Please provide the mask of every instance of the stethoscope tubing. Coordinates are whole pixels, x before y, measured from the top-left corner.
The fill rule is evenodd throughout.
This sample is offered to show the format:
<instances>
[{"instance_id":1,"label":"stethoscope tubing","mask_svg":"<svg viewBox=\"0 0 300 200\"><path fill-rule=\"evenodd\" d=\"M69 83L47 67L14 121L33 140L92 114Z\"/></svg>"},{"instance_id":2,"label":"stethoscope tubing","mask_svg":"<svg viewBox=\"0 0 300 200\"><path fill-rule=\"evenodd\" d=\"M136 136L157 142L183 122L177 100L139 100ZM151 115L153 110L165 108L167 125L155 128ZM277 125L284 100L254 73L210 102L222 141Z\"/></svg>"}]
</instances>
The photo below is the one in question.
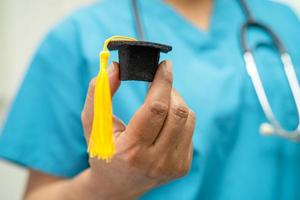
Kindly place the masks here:
<instances>
[{"instance_id":1,"label":"stethoscope tubing","mask_svg":"<svg viewBox=\"0 0 300 200\"><path fill-rule=\"evenodd\" d=\"M139 8L137 2L137 0L131 0L131 2L133 13L132 11L135 23L135 27L136 33L138 37L138 39L143 41L145 40L145 36L144 29L140 14Z\"/></svg>"},{"instance_id":2,"label":"stethoscope tubing","mask_svg":"<svg viewBox=\"0 0 300 200\"><path fill-rule=\"evenodd\" d=\"M275 135L292 140L300 141L300 87L292 60L290 55L286 49L284 45L278 36L267 26L254 20L252 16L248 6L245 0L240 0L240 4L245 12L247 20L242 26L241 31L241 46L246 67L247 72L250 77L256 93L258 99L264 113L269 123L268 127L271 127L271 130ZM269 102L264 88L258 71L254 56L251 49L247 43L247 31L252 27L259 29L265 32L270 36L278 51L280 55L281 61L283 65L285 74L287 78L289 86L291 90L294 100L298 114L298 124L295 129L290 131L283 128L280 123L276 118L273 112ZM262 128L261 130L263 133L264 131Z\"/></svg>"}]
</instances>

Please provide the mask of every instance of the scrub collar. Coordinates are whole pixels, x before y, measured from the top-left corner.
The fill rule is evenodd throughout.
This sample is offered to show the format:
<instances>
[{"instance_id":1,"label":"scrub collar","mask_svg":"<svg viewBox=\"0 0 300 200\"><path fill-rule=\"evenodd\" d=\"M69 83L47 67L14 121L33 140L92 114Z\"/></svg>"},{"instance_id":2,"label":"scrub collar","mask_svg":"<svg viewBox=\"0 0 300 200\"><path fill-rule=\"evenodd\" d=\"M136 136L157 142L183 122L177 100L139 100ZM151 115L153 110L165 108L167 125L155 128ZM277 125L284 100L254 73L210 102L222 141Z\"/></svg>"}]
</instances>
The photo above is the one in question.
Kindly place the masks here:
<instances>
[{"instance_id":1,"label":"scrub collar","mask_svg":"<svg viewBox=\"0 0 300 200\"><path fill-rule=\"evenodd\" d=\"M140 0L139 2L141 14L143 18L157 18L158 21L163 21L167 24L172 27L172 29L176 30L176 34L180 34L186 41L192 45L205 45L205 43L214 43L220 41L230 33L232 26L235 22L236 18L234 12L238 9L238 5L236 1L230 0L214 0L213 5L209 27L207 31L202 30L194 25L172 7L162 0L152 0L142 1ZM146 33L149 28L144 26ZM229 4L234 4L233 6Z\"/></svg>"}]
</instances>

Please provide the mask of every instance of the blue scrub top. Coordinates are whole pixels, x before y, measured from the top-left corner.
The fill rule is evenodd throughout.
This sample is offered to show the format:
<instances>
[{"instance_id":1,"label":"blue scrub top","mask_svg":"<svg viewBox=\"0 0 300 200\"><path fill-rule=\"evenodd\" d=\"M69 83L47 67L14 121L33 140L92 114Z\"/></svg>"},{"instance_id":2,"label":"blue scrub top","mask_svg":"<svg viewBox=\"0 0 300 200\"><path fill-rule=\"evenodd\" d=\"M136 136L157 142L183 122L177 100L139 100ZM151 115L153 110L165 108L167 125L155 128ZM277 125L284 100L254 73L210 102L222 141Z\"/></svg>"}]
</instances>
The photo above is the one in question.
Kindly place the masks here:
<instances>
[{"instance_id":1,"label":"blue scrub top","mask_svg":"<svg viewBox=\"0 0 300 200\"><path fill-rule=\"evenodd\" d=\"M139 0L147 40L173 45L174 50L161 58L172 60L174 67L174 86L184 98L189 106L196 112L197 117L196 128L193 140L194 144L194 158L189 175L149 191L140 199L149 200L163 200L167 199L184 200L203 199L207 200L276 199L300 200L300 144L275 137L262 137L258 130L260 124L266 121L243 63L239 37L241 24L245 21L243 13L236 0L215 0L211 23L207 32L197 28L161 0ZM38 49L12 107L3 130L3 134L0 140L0 156L24 166L57 176L72 177L88 167L88 157L80 117L90 79L95 76L98 70L98 55L105 39L113 35L123 35L136 37L130 0L105 0L77 11L54 28L46 37ZM294 128L297 123L297 114L276 50L268 37L260 31L252 29L247 37L252 46L258 42L255 54L262 78L275 113L286 128ZM250 6L255 18L273 28L283 41L292 56L299 78L300 66L300 25L296 16L289 8L274 2L263 0L250 0ZM137 82L123 82L118 92L114 97L114 113L127 123L135 111L142 103L146 91L145 83ZM113 52L113 60L117 60L117 54Z\"/></svg>"}]
</instances>

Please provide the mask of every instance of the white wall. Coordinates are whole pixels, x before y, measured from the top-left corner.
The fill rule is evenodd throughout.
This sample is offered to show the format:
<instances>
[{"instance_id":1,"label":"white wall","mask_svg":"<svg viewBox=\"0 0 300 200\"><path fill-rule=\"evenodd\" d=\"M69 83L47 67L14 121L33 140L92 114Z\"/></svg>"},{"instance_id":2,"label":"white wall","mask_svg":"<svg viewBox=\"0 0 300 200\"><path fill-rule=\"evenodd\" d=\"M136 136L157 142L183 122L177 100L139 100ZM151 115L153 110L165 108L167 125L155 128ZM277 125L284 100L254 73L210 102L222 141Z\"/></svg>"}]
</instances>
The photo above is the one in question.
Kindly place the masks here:
<instances>
[{"instance_id":1,"label":"white wall","mask_svg":"<svg viewBox=\"0 0 300 200\"><path fill-rule=\"evenodd\" d=\"M0 128L6 110L17 88L23 73L36 47L43 36L51 26L55 24L58 20L71 11L81 5L86 4L92 0L0 0ZM27 174L25 170L2 161L0 163L0 200L17 200L21 199Z\"/></svg>"},{"instance_id":2,"label":"white wall","mask_svg":"<svg viewBox=\"0 0 300 200\"><path fill-rule=\"evenodd\" d=\"M27 65L34 50L41 38L49 28L63 16L80 5L87 4L90 0L0 0L0 84L0 127L3 119L5 111L14 95L26 66ZM23 189L27 174L23 169L11 165L2 161L0 164L0 200L20 200ZM300 0L280 0L280 1L289 3L291 5L300 13Z\"/></svg>"},{"instance_id":3,"label":"white wall","mask_svg":"<svg viewBox=\"0 0 300 200\"><path fill-rule=\"evenodd\" d=\"M297 13L300 14L300 1L298 0L278 0L276 1L281 2L289 4L290 6L294 8Z\"/></svg>"}]
</instances>

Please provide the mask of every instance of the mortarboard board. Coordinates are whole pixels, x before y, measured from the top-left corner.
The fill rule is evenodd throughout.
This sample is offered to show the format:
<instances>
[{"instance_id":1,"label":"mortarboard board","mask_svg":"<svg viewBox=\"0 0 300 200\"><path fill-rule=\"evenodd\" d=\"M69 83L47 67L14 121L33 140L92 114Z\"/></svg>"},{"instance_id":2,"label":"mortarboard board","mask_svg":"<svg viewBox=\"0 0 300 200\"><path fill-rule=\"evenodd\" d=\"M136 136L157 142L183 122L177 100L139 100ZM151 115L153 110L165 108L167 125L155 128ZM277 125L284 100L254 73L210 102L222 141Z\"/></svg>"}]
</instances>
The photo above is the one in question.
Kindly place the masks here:
<instances>
[{"instance_id":1,"label":"mortarboard board","mask_svg":"<svg viewBox=\"0 0 300 200\"><path fill-rule=\"evenodd\" d=\"M150 42L142 41L126 41L118 40L109 42L107 48L112 51L113 50L118 50L119 59L120 67L120 80L133 80L146 81L151 82L155 75L158 65L160 57L160 53L166 53L172 50L172 47L167 45Z\"/></svg>"}]
</instances>

